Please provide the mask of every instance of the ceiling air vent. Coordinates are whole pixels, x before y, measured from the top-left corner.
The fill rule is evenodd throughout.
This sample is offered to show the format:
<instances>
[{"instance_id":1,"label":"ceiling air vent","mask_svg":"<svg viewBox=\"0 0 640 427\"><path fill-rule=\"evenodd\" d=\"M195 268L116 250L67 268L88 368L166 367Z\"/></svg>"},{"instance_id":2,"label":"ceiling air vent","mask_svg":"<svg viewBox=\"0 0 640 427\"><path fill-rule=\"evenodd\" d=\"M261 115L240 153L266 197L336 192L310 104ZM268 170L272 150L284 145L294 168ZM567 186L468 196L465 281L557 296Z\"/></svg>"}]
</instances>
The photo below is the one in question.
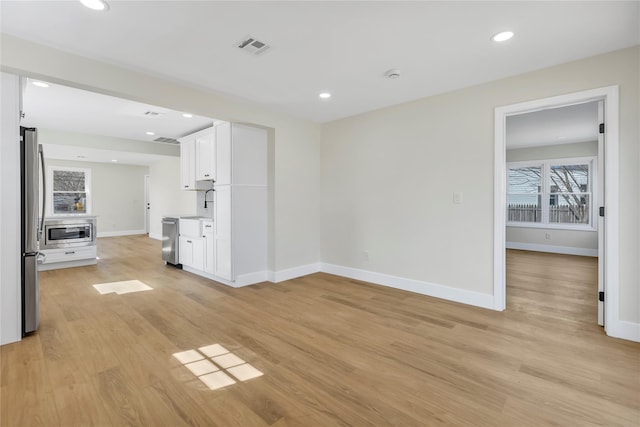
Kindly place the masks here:
<instances>
[{"instance_id":1,"label":"ceiling air vent","mask_svg":"<svg viewBox=\"0 0 640 427\"><path fill-rule=\"evenodd\" d=\"M236 44L236 48L237 47L245 52L255 55L259 55L270 49L270 46L263 42L258 40L251 36L248 36Z\"/></svg>"},{"instance_id":2,"label":"ceiling air vent","mask_svg":"<svg viewBox=\"0 0 640 427\"><path fill-rule=\"evenodd\" d=\"M151 117L156 117L160 115L160 113L153 111L147 111L143 114L146 116Z\"/></svg>"},{"instance_id":3,"label":"ceiling air vent","mask_svg":"<svg viewBox=\"0 0 640 427\"><path fill-rule=\"evenodd\" d=\"M154 140L154 142L157 142L171 144L179 144L179 141L173 138L159 137Z\"/></svg>"}]
</instances>

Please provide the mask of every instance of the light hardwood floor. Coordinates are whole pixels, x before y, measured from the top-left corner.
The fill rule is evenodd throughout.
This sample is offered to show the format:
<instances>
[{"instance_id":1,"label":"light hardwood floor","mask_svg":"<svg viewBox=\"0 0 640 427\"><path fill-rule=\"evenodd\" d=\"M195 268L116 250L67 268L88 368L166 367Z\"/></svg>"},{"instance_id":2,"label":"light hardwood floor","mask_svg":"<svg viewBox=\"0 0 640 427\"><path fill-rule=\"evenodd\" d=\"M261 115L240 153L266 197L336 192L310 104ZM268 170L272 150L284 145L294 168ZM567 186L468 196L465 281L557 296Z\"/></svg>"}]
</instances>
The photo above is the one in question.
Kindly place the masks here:
<instances>
[{"instance_id":1,"label":"light hardwood floor","mask_svg":"<svg viewBox=\"0 0 640 427\"><path fill-rule=\"evenodd\" d=\"M99 238L99 264L95 266L43 272L41 278L41 324L39 332L21 342L0 347L0 422L2 426L316 426L592 426L640 426L640 344L606 337L596 323L595 259L508 251L508 310L500 313L320 273L286 282L233 289L164 265L160 259L160 243L145 237ZM264 376L215 391L209 390L172 356L173 353L218 342L263 372ZM91 284L138 279L155 289L123 295L100 295Z\"/></svg>"}]
</instances>

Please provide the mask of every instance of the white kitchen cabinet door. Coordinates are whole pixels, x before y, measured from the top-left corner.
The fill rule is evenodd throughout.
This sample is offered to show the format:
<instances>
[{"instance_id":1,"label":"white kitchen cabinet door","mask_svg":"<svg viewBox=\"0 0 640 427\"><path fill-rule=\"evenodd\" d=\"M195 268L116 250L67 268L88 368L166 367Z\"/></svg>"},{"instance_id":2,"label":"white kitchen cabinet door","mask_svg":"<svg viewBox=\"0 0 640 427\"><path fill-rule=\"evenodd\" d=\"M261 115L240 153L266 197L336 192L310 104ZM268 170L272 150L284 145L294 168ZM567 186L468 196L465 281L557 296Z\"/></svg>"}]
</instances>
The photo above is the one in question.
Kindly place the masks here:
<instances>
[{"instance_id":1,"label":"white kitchen cabinet door","mask_svg":"<svg viewBox=\"0 0 640 427\"><path fill-rule=\"evenodd\" d=\"M214 250L215 260L215 275L219 276L228 280L233 280L232 263L232 243L231 239L232 219L232 195L230 186L217 186L215 193L215 215L214 219L215 239L215 246Z\"/></svg>"},{"instance_id":2,"label":"white kitchen cabinet door","mask_svg":"<svg viewBox=\"0 0 640 427\"><path fill-rule=\"evenodd\" d=\"M204 271L210 274L215 274L215 251L214 251L216 242L215 241L215 232L213 228L213 221L203 221L202 226L202 236L204 239Z\"/></svg>"},{"instance_id":3,"label":"white kitchen cabinet door","mask_svg":"<svg viewBox=\"0 0 640 427\"><path fill-rule=\"evenodd\" d=\"M179 239L179 263L185 266L191 266L193 263L193 250L192 239L188 237L180 236Z\"/></svg>"},{"instance_id":4,"label":"white kitchen cabinet door","mask_svg":"<svg viewBox=\"0 0 640 427\"><path fill-rule=\"evenodd\" d=\"M215 168L216 164L215 159L216 155L215 140L215 133L211 131L196 137L195 142L195 146L196 154L195 158L197 171L196 172L196 180L215 180Z\"/></svg>"},{"instance_id":5,"label":"white kitchen cabinet door","mask_svg":"<svg viewBox=\"0 0 640 427\"><path fill-rule=\"evenodd\" d=\"M243 185L266 186L268 180L267 176L268 160L268 141L267 130L251 126L241 124L233 123L231 132L232 140L231 149L232 173L233 185Z\"/></svg>"},{"instance_id":6,"label":"white kitchen cabinet door","mask_svg":"<svg viewBox=\"0 0 640 427\"><path fill-rule=\"evenodd\" d=\"M193 256L191 267L198 270L204 271L204 238L199 238L197 239L188 239L192 241Z\"/></svg>"},{"instance_id":7,"label":"white kitchen cabinet door","mask_svg":"<svg viewBox=\"0 0 640 427\"><path fill-rule=\"evenodd\" d=\"M204 271L211 274L215 274L215 250L214 252L215 244L215 237L213 221L204 221L203 224L204 253Z\"/></svg>"},{"instance_id":8,"label":"white kitchen cabinet door","mask_svg":"<svg viewBox=\"0 0 640 427\"><path fill-rule=\"evenodd\" d=\"M179 236L179 262L184 266L191 267L198 270L204 270L204 242L203 238L192 238L194 237Z\"/></svg>"},{"instance_id":9,"label":"white kitchen cabinet door","mask_svg":"<svg viewBox=\"0 0 640 427\"><path fill-rule=\"evenodd\" d=\"M185 138L180 141L181 169L181 189L186 190L196 190L195 169L195 138Z\"/></svg>"},{"instance_id":10,"label":"white kitchen cabinet door","mask_svg":"<svg viewBox=\"0 0 640 427\"><path fill-rule=\"evenodd\" d=\"M216 181L216 185L227 185L231 184L232 151L232 146L231 123L226 122L215 125L215 159Z\"/></svg>"}]
</instances>

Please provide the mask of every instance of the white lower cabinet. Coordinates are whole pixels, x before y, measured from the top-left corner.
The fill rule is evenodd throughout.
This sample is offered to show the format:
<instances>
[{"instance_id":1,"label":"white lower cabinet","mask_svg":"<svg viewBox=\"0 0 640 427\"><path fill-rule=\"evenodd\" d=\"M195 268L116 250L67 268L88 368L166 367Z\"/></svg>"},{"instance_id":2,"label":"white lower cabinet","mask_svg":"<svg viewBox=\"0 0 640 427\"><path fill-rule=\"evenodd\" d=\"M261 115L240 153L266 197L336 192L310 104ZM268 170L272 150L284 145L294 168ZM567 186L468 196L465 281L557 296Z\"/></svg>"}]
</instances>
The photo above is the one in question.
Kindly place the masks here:
<instances>
[{"instance_id":1,"label":"white lower cabinet","mask_svg":"<svg viewBox=\"0 0 640 427\"><path fill-rule=\"evenodd\" d=\"M215 273L215 237L213 221L203 221L203 228L204 250L204 270L206 273L213 274Z\"/></svg>"},{"instance_id":2,"label":"white lower cabinet","mask_svg":"<svg viewBox=\"0 0 640 427\"><path fill-rule=\"evenodd\" d=\"M215 192L215 219L214 223L215 233L215 247L214 251L215 257L215 275L219 276L228 280L233 280L232 263L231 233L232 227L231 216L232 212L231 203L231 186L218 186Z\"/></svg>"},{"instance_id":3,"label":"white lower cabinet","mask_svg":"<svg viewBox=\"0 0 640 427\"><path fill-rule=\"evenodd\" d=\"M203 238L198 238L180 235L179 240L179 262L184 266L192 267L193 269L204 270L204 253L203 255L204 243Z\"/></svg>"},{"instance_id":4,"label":"white lower cabinet","mask_svg":"<svg viewBox=\"0 0 640 427\"><path fill-rule=\"evenodd\" d=\"M97 249L96 245L92 245L88 246L56 249L43 249L40 253L41 255L38 270L42 271L61 268L80 266L92 265L97 263Z\"/></svg>"}]
</instances>

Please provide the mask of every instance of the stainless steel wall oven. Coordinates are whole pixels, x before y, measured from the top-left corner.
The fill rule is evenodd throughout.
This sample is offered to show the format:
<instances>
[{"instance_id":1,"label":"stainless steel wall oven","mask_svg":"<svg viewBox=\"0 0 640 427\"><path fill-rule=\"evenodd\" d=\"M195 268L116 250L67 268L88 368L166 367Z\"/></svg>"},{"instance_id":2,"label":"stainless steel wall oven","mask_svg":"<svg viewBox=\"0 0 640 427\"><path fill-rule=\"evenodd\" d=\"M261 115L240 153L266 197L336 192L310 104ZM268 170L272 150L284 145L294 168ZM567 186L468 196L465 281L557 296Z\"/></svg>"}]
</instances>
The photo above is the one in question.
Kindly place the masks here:
<instances>
[{"instance_id":1,"label":"stainless steel wall oven","mask_svg":"<svg viewBox=\"0 0 640 427\"><path fill-rule=\"evenodd\" d=\"M96 218L66 218L64 219L45 219L44 228L44 239L41 249L63 248L94 245L96 237Z\"/></svg>"}]
</instances>

